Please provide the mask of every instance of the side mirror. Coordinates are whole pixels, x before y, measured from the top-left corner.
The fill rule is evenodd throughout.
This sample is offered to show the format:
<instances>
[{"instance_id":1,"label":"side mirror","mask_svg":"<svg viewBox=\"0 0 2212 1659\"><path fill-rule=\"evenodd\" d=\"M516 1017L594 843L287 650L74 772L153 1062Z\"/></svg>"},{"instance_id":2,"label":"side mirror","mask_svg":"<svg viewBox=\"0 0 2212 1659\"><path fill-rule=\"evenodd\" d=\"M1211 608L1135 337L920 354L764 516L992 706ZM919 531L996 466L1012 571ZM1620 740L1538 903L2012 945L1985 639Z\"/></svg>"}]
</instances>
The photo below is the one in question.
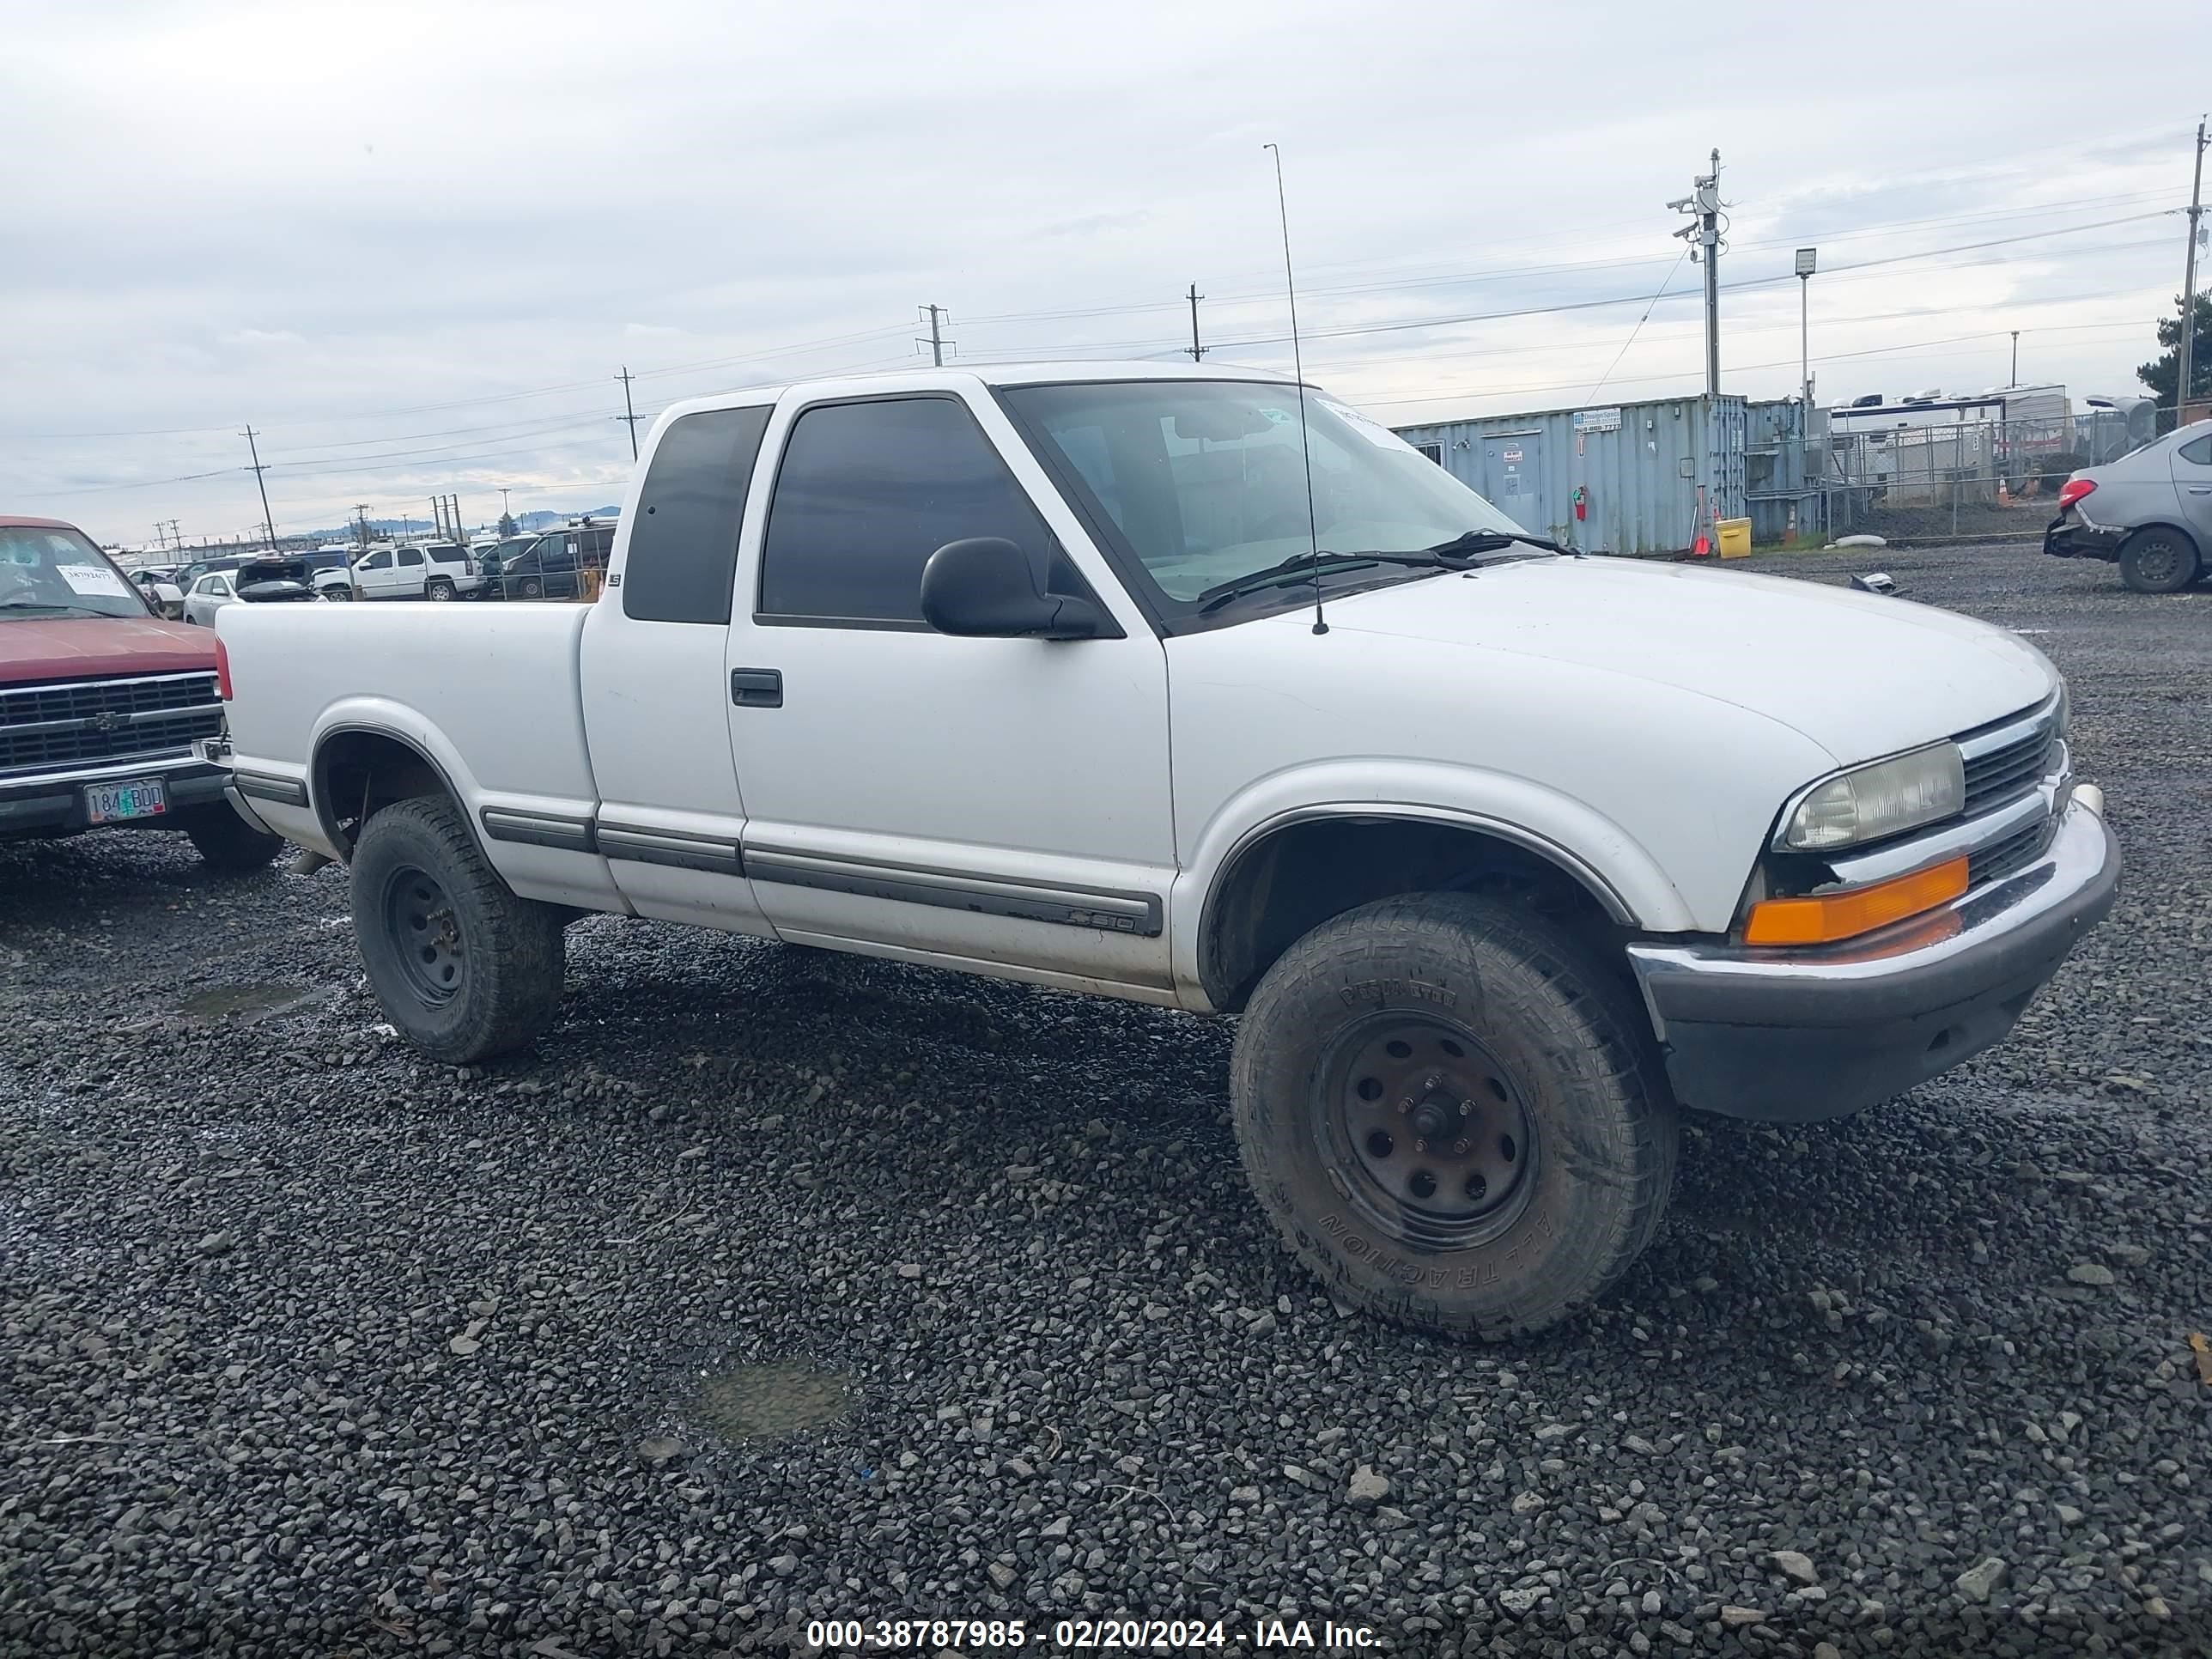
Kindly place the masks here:
<instances>
[{"instance_id":1,"label":"side mirror","mask_svg":"<svg viewBox=\"0 0 2212 1659\"><path fill-rule=\"evenodd\" d=\"M1000 538L973 538L945 544L930 556L921 578L920 601L923 616L935 629L951 635L1069 640L1092 637L1102 632L1103 619L1097 606L1086 599L1047 593L1038 588L1028 556L1016 544Z\"/></svg>"}]
</instances>

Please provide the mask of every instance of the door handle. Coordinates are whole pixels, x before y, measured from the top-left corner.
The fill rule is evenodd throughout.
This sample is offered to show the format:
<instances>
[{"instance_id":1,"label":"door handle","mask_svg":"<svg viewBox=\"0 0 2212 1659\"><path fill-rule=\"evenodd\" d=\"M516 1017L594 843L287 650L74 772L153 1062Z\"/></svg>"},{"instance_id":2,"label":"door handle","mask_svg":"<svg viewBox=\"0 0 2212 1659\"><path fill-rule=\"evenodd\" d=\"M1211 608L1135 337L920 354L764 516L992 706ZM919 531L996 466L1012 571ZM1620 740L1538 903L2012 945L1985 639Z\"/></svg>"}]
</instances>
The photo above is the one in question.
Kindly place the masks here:
<instances>
[{"instance_id":1,"label":"door handle","mask_svg":"<svg viewBox=\"0 0 2212 1659\"><path fill-rule=\"evenodd\" d=\"M2189 493L2197 495L2212 495L2212 485L2186 486Z\"/></svg>"},{"instance_id":2,"label":"door handle","mask_svg":"<svg viewBox=\"0 0 2212 1659\"><path fill-rule=\"evenodd\" d=\"M784 700L781 671L772 669L735 669L730 674L731 698L734 706L752 708L781 708Z\"/></svg>"}]
</instances>

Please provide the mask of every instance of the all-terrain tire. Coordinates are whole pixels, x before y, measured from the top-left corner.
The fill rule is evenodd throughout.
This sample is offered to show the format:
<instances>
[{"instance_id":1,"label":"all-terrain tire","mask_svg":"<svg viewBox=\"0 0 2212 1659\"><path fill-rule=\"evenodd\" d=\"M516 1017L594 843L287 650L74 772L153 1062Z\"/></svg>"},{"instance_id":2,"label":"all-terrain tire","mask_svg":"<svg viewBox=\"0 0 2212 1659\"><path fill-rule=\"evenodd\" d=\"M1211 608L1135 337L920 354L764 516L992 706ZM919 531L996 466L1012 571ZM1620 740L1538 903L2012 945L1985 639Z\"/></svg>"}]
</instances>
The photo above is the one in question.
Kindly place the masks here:
<instances>
[{"instance_id":1,"label":"all-terrain tire","mask_svg":"<svg viewBox=\"0 0 2212 1659\"><path fill-rule=\"evenodd\" d=\"M282 838L255 828L224 799L188 808L179 814L179 822L204 863L216 872L228 875L244 874L267 866L284 844Z\"/></svg>"},{"instance_id":2,"label":"all-terrain tire","mask_svg":"<svg viewBox=\"0 0 2212 1659\"><path fill-rule=\"evenodd\" d=\"M517 896L485 860L459 808L443 797L409 799L373 814L359 836L350 872L352 915L365 968L386 1016L411 1045L434 1060L467 1064L525 1047L551 1024L559 1010L564 969L562 915L556 908Z\"/></svg>"},{"instance_id":3,"label":"all-terrain tire","mask_svg":"<svg viewBox=\"0 0 2212 1659\"><path fill-rule=\"evenodd\" d=\"M2181 531L2161 526L2148 526L2133 533L2122 545L2118 563L2122 580L2126 587L2137 592L2163 594L2182 591L2196 581L2201 569L2198 550L2192 540Z\"/></svg>"},{"instance_id":4,"label":"all-terrain tire","mask_svg":"<svg viewBox=\"0 0 2212 1659\"><path fill-rule=\"evenodd\" d=\"M1567 931L1517 906L1458 892L1388 897L1335 917L1302 938L1268 969L1252 995L1235 1042L1231 1086L1237 1134L1255 1193L1296 1255L1344 1301L1411 1326L1494 1340L1538 1331L1583 1308L1627 1268L1656 1235L1673 1182L1679 1131L1655 1043L1631 992Z\"/></svg>"}]
</instances>

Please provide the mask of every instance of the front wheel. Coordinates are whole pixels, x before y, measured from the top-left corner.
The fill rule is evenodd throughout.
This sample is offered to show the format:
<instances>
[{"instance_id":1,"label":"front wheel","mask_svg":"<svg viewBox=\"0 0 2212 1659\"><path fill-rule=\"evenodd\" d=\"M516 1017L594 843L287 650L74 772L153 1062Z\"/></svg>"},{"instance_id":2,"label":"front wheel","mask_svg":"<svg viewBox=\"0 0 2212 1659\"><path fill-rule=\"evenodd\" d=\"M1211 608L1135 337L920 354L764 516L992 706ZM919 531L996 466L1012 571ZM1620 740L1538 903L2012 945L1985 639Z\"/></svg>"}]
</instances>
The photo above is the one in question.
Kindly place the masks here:
<instances>
[{"instance_id":1,"label":"front wheel","mask_svg":"<svg viewBox=\"0 0 2212 1659\"><path fill-rule=\"evenodd\" d=\"M2145 593L2172 593L2188 587L2199 574L2199 556L2195 544L2180 532L2155 525L2134 532L2121 547L2118 562L2122 580L2131 591Z\"/></svg>"},{"instance_id":2,"label":"front wheel","mask_svg":"<svg viewBox=\"0 0 2212 1659\"><path fill-rule=\"evenodd\" d=\"M1585 1305L1629 1267L1655 1234L1672 1184L1678 1129L1650 1039L1630 997L1575 940L1540 919L1492 900L1441 892L1384 899L1334 918L1299 940L1268 969L1251 999L1235 1044L1231 1089L1239 1144L1255 1194L1294 1253L1337 1295L1371 1312L1427 1329L1498 1339L1545 1328Z\"/></svg>"},{"instance_id":3,"label":"front wheel","mask_svg":"<svg viewBox=\"0 0 2212 1659\"><path fill-rule=\"evenodd\" d=\"M283 845L283 839L251 825L226 799L186 809L179 816L182 825L203 861L212 870L222 874L244 874L266 866Z\"/></svg>"},{"instance_id":4,"label":"front wheel","mask_svg":"<svg viewBox=\"0 0 2212 1659\"><path fill-rule=\"evenodd\" d=\"M542 597L544 590L542 581L538 577L525 577L519 584L516 590L520 597L525 599L536 599Z\"/></svg>"},{"instance_id":5,"label":"front wheel","mask_svg":"<svg viewBox=\"0 0 2212 1659\"><path fill-rule=\"evenodd\" d=\"M411 1045L434 1060L467 1064L525 1046L550 1024L558 1012L565 962L560 911L515 895L483 858L459 807L443 798L416 798L380 811L369 818L360 836L351 866L351 908L364 966L386 1015Z\"/></svg>"}]
</instances>

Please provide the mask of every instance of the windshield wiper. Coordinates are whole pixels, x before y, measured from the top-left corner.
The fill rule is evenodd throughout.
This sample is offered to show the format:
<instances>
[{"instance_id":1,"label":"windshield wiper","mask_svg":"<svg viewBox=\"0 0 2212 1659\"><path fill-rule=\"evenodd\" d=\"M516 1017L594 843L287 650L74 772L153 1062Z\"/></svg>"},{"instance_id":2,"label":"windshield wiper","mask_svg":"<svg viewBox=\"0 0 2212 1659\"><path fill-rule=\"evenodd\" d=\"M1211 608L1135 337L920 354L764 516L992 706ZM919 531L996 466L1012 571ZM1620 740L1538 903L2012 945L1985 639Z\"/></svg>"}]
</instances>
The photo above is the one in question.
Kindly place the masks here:
<instances>
[{"instance_id":1,"label":"windshield wiper","mask_svg":"<svg viewBox=\"0 0 2212 1659\"><path fill-rule=\"evenodd\" d=\"M1271 588L1298 585L1310 581L1316 572L1342 572L1383 564L1448 570L1464 568L1459 561L1422 550L1404 552L1385 551L1328 552L1297 555L1280 562L1208 588L1197 596L1201 612L1210 611L1231 599Z\"/></svg>"},{"instance_id":2,"label":"windshield wiper","mask_svg":"<svg viewBox=\"0 0 2212 1659\"><path fill-rule=\"evenodd\" d=\"M88 607L71 605L57 605L19 599L0 602L0 611L20 611L51 613L76 611L89 616L98 616L105 614Z\"/></svg>"},{"instance_id":3,"label":"windshield wiper","mask_svg":"<svg viewBox=\"0 0 2212 1659\"><path fill-rule=\"evenodd\" d=\"M1428 553L1446 557L1473 558L1486 553L1499 552L1520 544L1558 554L1582 556L1579 550L1532 534L1488 530L1470 530L1454 538L1423 550Z\"/></svg>"}]
</instances>

